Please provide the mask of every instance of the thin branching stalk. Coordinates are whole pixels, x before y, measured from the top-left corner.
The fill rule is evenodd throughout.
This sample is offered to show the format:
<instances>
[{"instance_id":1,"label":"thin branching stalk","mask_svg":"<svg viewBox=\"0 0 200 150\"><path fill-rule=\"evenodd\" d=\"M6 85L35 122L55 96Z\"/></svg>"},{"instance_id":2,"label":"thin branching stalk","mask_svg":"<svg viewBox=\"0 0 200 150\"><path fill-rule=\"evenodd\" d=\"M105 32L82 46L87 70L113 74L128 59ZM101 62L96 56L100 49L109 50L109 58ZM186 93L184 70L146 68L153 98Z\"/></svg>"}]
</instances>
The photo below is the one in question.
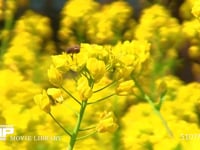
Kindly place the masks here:
<instances>
[{"instance_id":1,"label":"thin branching stalk","mask_svg":"<svg viewBox=\"0 0 200 150\"><path fill-rule=\"evenodd\" d=\"M96 131L95 131L91 133L81 137L79 137L75 140L81 140L86 138L90 136L95 134L96 133L98 132Z\"/></svg>"},{"instance_id":2,"label":"thin branching stalk","mask_svg":"<svg viewBox=\"0 0 200 150\"><path fill-rule=\"evenodd\" d=\"M108 98L113 96L117 94L115 93L112 94L97 100L93 102L89 102L88 105L91 104L97 103L105 100Z\"/></svg>"},{"instance_id":3,"label":"thin branching stalk","mask_svg":"<svg viewBox=\"0 0 200 150\"><path fill-rule=\"evenodd\" d=\"M85 131L90 130L96 128L96 126L92 126L94 127L82 128L84 129L79 129L79 131Z\"/></svg>"},{"instance_id":4,"label":"thin branching stalk","mask_svg":"<svg viewBox=\"0 0 200 150\"><path fill-rule=\"evenodd\" d=\"M53 113L49 113L49 114L54 121L66 132L69 136L72 136L70 132L63 127L56 119L52 114Z\"/></svg>"},{"instance_id":5,"label":"thin branching stalk","mask_svg":"<svg viewBox=\"0 0 200 150\"><path fill-rule=\"evenodd\" d=\"M115 83L115 81L112 82L105 86L95 91L92 92L95 93L96 93L102 90L103 90L108 87Z\"/></svg>"},{"instance_id":6,"label":"thin branching stalk","mask_svg":"<svg viewBox=\"0 0 200 150\"><path fill-rule=\"evenodd\" d=\"M79 99L77 99L67 90L63 87L60 87L73 99L80 105L82 104L77 100Z\"/></svg>"},{"instance_id":7,"label":"thin branching stalk","mask_svg":"<svg viewBox=\"0 0 200 150\"><path fill-rule=\"evenodd\" d=\"M78 117L77 120L75 127L71 136L70 141L68 148L68 150L73 150L74 146L76 142L79 131L81 124L84 114L87 104L87 101L83 101L81 104L80 112Z\"/></svg>"},{"instance_id":8,"label":"thin branching stalk","mask_svg":"<svg viewBox=\"0 0 200 150\"><path fill-rule=\"evenodd\" d=\"M167 123L167 122L162 115L159 110L159 108L158 110L152 99L145 93L143 89L134 77L135 76L131 76L133 81L134 81L136 86L137 86L139 90L142 95L142 96L152 107L152 108L156 114L160 119L166 130L170 137L173 137L173 134Z\"/></svg>"}]
</instances>

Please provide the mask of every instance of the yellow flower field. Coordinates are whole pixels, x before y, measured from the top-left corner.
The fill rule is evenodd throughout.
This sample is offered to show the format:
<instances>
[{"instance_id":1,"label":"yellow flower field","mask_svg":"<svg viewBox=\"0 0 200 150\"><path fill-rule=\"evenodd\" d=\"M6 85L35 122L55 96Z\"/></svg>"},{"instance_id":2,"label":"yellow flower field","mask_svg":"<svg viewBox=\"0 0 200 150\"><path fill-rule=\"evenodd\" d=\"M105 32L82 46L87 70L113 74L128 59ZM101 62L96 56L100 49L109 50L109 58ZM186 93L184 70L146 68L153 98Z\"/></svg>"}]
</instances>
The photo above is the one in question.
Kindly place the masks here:
<instances>
[{"instance_id":1,"label":"yellow flower field","mask_svg":"<svg viewBox=\"0 0 200 150\"><path fill-rule=\"evenodd\" d=\"M7 150L130 150L196 150L200 148L200 42L200 0L186 0L182 2L163 0L146 1L138 0L137 5L133 6L130 0L117 0L103 3L93 0L68 0L57 14L58 18L57 28L52 27L57 21L44 13L32 10L27 6L33 1L25 0L0 0L0 121L0 150Z\"/></svg>"}]
</instances>

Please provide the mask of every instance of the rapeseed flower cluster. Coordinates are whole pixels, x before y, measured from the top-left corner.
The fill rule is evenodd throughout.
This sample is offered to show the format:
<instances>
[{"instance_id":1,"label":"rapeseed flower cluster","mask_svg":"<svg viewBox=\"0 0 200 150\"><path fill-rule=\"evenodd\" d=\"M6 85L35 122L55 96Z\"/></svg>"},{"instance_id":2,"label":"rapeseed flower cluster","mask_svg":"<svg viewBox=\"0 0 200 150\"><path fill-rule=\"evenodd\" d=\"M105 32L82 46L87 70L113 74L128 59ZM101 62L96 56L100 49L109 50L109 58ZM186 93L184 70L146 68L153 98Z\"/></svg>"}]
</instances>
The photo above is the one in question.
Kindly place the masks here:
<instances>
[{"instance_id":1,"label":"rapeseed flower cluster","mask_svg":"<svg viewBox=\"0 0 200 150\"><path fill-rule=\"evenodd\" d=\"M77 139L82 138L77 136L81 129L81 124L83 117L84 113L86 110L86 106L100 102L106 99L115 95L126 95L134 93L133 89L134 87L134 81L130 80L132 74L136 75L141 74L143 68L145 64L148 60L150 55L150 44L144 41L134 41L130 42L126 41L124 42L112 47L110 46L104 46L93 44L81 44L80 47L79 53L70 53L64 52L60 55L56 55L52 56L53 62L48 71L48 77L51 84L58 89L52 88L48 88L47 92L43 91L43 93L35 96L35 101L40 107L43 110L52 116L51 109L52 104L50 99L53 99L53 101L70 101L71 98L76 103L80 105L80 109L79 114L77 119L77 123L73 131L65 131L71 138L69 146L69 149L73 149L74 146ZM116 119L109 113L102 116L100 121L97 126L95 132L103 132L110 131L114 132L118 125L115 122ZM95 93L99 93L111 85L117 85L112 94L99 98L99 100ZM69 80L71 78L74 82L75 87L73 92L68 90L72 89L68 87L65 80ZM69 96L67 99L63 99L61 93L62 91ZM109 83L104 84L105 79L109 80ZM103 55L98 55L101 49ZM121 74L125 72L128 74ZM100 88L99 83L101 86Z\"/></svg>"},{"instance_id":2,"label":"rapeseed flower cluster","mask_svg":"<svg viewBox=\"0 0 200 150\"><path fill-rule=\"evenodd\" d=\"M179 8L181 20L171 14L167 7L158 4L154 4L143 9L138 19L133 18L134 10L127 1L116 1L103 5L93 0L70 0L64 5L60 14L59 28L57 32L58 43L53 42L50 18L31 11L26 11L21 17L14 19L14 15L20 5L15 5L19 1L0 1L0 20L7 25L1 29L0 40L1 44L0 63L0 98L2 102L0 109L0 125L14 125L14 134L7 134L5 141L0 141L0 149L32 149L36 150L45 149L81 150L87 149L100 150L104 149L113 150L158 150L162 149L169 150L197 150L200 146L198 141L200 130L199 125L200 103L200 84L196 82L185 83L174 73L184 60L179 60L180 54L185 53L190 62L192 72L196 81L199 81L200 68L199 63L200 52L199 33L200 28L199 15L199 1L185 0ZM57 141L52 139L56 136L60 137ZM43 135L43 139L35 138Z\"/></svg>"},{"instance_id":3,"label":"rapeseed flower cluster","mask_svg":"<svg viewBox=\"0 0 200 150\"><path fill-rule=\"evenodd\" d=\"M85 42L101 44L115 44L118 40L118 39L123 37L131 24L131 28L132 27L134 20L131 18L133 11L129 5L124 1L118 1L108 4L101 6L99 3L92 0L88 0L80 3L80 0L71 0L66 3L61 13L62 15L62 19L60 25L59 33L59 37L64 45L72 45L78 42Z\"/></svg>"},{"instance_id":4,"label":"rapeseed flower cluster","mask_svg":"<svg viewBox=\"0 0 200 150\"><path fill-rule=\"evenodd\" d=\"M16 21L12 34L14 35L9 44L10 44L6 51L5 55L3 57L3 61L5 66L15 71L17 71L21 72L25 75L32 77L33 80L43 80L42 78L40 79L35 78L34 74L40 73L39 69L40 70L42 70L43 66L39 67L38 62L42 61L46 61L48 63L49 56L46 54L53 54L55 50L55 46L54 43L51 38L52 32L50 26L45 25L50 24L50 20L46 17L35 13L30 11L27 11L20 19ZM37 24L35 26L35 24L36 19L37 20Z\"/></svg>"},{"instance_id":5,"label":"rapeseed flower cluster","mask_svg":"<svg viewBox=\"0 0 200 150\"><path fill-rule=\"evenodd\" d=\"M164 7L160 5L154 5L148 8L144 9L139 21L139 23L136 27L134 34L134 37L140 40L145 40L149 41L152 45L152 51L151 49L152 57L152 68L157 76L161 75L167 73L165 72L173 71L173 69L177 64L178 50L180 47L180 43L182 43L181 35L181 27L178 22L176 18L171 16L168 10ZM165 67L162 70L161 67Z\"/></svg>"}]
</instances>

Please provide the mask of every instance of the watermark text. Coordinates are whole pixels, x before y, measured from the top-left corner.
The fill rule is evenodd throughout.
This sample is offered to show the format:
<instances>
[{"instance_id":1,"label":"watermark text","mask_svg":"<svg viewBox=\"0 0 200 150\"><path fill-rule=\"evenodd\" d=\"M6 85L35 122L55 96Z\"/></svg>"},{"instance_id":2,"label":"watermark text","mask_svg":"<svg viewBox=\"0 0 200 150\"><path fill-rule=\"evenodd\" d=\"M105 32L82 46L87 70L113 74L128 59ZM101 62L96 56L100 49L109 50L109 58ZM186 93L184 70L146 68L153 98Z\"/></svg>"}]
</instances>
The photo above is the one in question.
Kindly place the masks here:
<instances>
[{"instance_id":1,"label":"watermark text","mask_svg":"<svg viewBox=\"0 0 200 150\"><path fill-rule=\"evenodd\" d=\"M200 140L200 133L183 133L185 134L180 134L180 139L187 141L192 140Z\"/></svg>"}]
</instances>

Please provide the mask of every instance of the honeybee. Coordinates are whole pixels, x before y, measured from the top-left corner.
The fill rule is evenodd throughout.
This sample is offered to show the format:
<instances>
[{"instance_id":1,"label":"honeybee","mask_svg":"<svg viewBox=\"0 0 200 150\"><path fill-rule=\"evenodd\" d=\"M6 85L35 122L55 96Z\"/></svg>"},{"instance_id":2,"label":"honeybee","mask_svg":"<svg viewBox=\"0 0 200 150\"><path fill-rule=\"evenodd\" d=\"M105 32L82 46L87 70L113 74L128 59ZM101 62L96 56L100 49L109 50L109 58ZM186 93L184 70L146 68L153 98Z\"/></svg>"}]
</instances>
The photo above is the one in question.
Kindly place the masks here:
<instances>
[{"instance_id":1,"label":"honeybee","mask_svg":"<svg viewBox=\"0 0 200 150\"><path fill-rule=\"evenodd\" d=\"M72 46L66 49L66 53L69 54L75 54L80 52L80 46L79 45L75 45L73 46Z\"/></svg>"},{"instance_id":2,"label":"honeybee","mask_svg":"<svg viewBox=\"0 0 200 150\"><path fill-rule=\"evenodd\" d=\"M72 59L73 59L73 54L76 54L80 52L80 46L79 45L76 45L69 47L65 50L67 54L70 54Z\"/></svg>"}]
</instances>

